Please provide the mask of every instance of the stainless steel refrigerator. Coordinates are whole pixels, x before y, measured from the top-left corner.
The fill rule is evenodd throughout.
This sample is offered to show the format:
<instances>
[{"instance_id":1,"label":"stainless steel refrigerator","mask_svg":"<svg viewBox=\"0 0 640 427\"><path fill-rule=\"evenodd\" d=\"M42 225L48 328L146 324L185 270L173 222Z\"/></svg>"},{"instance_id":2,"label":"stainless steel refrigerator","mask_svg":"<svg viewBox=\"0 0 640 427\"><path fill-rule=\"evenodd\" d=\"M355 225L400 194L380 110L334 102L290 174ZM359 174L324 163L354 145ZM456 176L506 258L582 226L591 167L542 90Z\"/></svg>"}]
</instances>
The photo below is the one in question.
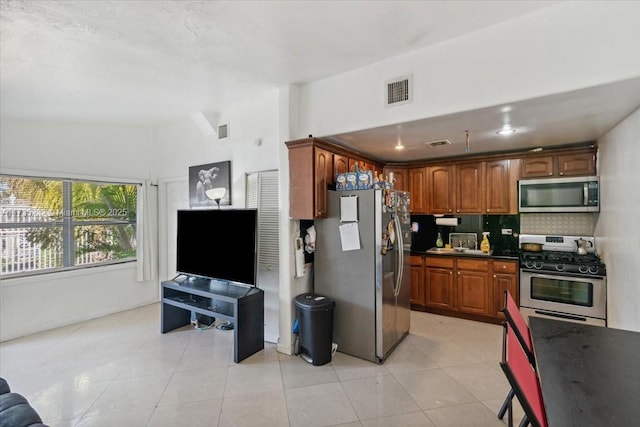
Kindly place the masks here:
<instances>
[{"instance_id":1,"label":"stainless steel refrigerator","mask_svg":"<svg viewBox=\"0 0 640 427\"><path fill-rule=\"evenodd\" d=\"M338 346L338 351L381 364L410 330L410 268L409 264L411 241L409 202L409 193L392 190L360 190L356 191L328 191L328 218L315 220L316 238L316 250L314 256L314 292L334 299L333 340ZM348 225L351 231L357 227L360 248L355 250L344 250L343 242L348 247L354 243L347 233L341 238L342 225Z\"/></svg>"}]
</instances>

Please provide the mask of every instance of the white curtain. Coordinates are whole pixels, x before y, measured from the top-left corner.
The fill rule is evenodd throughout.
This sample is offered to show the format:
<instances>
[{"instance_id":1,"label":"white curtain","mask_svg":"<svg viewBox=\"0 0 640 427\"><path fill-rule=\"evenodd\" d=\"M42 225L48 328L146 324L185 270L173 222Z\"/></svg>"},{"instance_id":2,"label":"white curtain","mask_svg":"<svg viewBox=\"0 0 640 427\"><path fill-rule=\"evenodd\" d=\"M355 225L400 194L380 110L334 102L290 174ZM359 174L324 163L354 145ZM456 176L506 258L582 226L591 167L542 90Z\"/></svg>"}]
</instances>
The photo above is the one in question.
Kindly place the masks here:
<instances>
[{"instance_id":1,"label":"white curtain","mask_svg":"<svg viewBox=\"0 0 640 427\"><path fill-rule=\"evenodd\" d=\"M153 186L150 181L146 181L138 188L137 204L137 281L143 281L154 280L157 275L157 232L156 211L154 201L156 200L155 193L156 186Z\"/></svg>"}]
</instances>

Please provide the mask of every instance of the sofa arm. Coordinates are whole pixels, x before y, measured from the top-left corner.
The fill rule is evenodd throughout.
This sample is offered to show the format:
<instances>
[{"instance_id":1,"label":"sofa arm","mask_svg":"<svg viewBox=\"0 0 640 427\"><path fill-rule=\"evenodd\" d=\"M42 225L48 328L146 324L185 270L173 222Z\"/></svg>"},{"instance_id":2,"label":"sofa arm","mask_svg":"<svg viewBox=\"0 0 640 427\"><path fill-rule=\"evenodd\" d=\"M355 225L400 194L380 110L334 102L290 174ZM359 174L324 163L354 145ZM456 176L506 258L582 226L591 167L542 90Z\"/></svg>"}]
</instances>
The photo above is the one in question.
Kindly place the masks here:
<instances>
[{"instance_id":1,"label":"sofa arm","mask_svg":"<svg viewBox=\"0 0 640 427\"><path fill-rule=\"evenodd\" d=\"M26 398L19 394L11 392L9 387L5 380L0 377L0 426L23 427L47 427L33 407L29 403Z\"/></svg>"}]
</instances>

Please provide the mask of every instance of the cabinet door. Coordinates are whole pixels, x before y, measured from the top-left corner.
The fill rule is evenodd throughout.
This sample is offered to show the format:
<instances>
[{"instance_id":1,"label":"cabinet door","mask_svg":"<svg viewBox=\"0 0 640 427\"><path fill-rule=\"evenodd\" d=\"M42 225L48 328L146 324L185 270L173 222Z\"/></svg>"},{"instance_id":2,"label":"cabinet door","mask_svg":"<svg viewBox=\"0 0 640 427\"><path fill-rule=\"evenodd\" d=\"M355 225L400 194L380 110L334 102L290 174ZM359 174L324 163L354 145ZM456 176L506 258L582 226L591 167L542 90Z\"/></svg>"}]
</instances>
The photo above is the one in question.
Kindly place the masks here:
<instances>
[{"instance_id":1,"label":"cabinet door","mask_svg":"<svg viewBox=\"0 0 640 427\"><path fill-rule=\"evenodd\" d=\"M454 196L453 175L452 166L431 166L427 168L428 172L427 180L428 186L428 212L435 214L446 214L454 212Z\"/></svg>"},{"instance_id":2,"label":"cabinet door","mask_svg":"<svg viewBox=\"0 0 640 427\"><path fill-rule=\"evenodd\" d=\"M486 213L495 214L508 214L510 210L509 201L510 187L509 160L502 160L498 161L486 162L486 174L485 203Z\"/></svg>"},{"instance_id":3,"label":"cabinet door","mask_svg":"<svg viewBox=\"0 0 640 427\"><path fill-rule=\"evenodd\" d=\"M409 180L410 202L410 209L411 213L427 213L426 184L426 168L415 168L413 169L409 169L408 174Z\"/></svg>"},{"instance_id":4,"label":"cabinet door","mask_svg":"<svg viewBox=\"0 0 640 427\"><path fill-rule=\"evenodd\" d=\"M457 306L458 310L469 313L487 315L491 313L490 302L489 282L487 273L475 271L459 271L457 273Z\"/></svg>"},{"instance_id":5,"label":"cabinet door","mask_svg":"<svg viewBox=\"0 0 640 427\"><path fill-rule=\"evenodd\" d=\"M416 266L412 265L410 268L411 277L411 293L410 300L411 304L424 305L425 300L424 296L425 292L424 281L424 268L422 265Z\"/></svg>"},{"instance_id":6,"label":"cabinet door","mask_svg":"<svg viewBox=\"0 0 640 427\"><path fill-rule=\"evenodd\" d=\"M408 180L408 173L407 169L401 168L384 168L384 174L387 178L391 172L394 174L394 180L393 184L395 189L401 191L411 191Z\"/></svg>"},{"instance_id":7,"label":"cabinet door","mask_svg":"<svg viewBox=\"0 0 640 427\"><path fill-rule=\"evenodd\" d=\"M347 157L335 154L334 153L333 162L333 169L334 178L337 174L349 172L349 160Z\"/></svg>"},{"instance_id":8,"label":"cabinet door","mask_svg":"<svg viewBox=\"0 0 640 427\"><path fill-rule=\"evenodd\" d=\"M591 153L583 153L579 154L557 155L558 163L558 175L563 176L595 175L595 155Z\"/></svg>"},{"instance_id":9,"label":"cabinet door","mask_svg":"<svg viewBox=\"0 0 640 427\"><path fill-rule=\"evenodd\" d=\"M484 163L480 162L464 164L455 165L456 177L456 189L455 193L456 207L456 213L482 214L484 211L483 207L485 195L484 190Z\"/></svg>"},{"instance_id":10,"label":"cabinet door","mask_svg":"<svg viewBox=\"0 0 640 427\"><path fill-rule=\"evenodd\" d=\"M508 290L518 304L519 300L518 273L518 265L517 261L499 260L492 260L492 316L502 319L505 317L500 310L504 307L504 291Z\"/></svg>"},{"instance_id":11,"label":"cabinet door","mask_svg":"<svg viewBox=\"0 0 640 427\"><path fill-rule=\"evenodd\" d=\"M553 176L554 172L553 163L553 156L545 156L543 157L538 157L526 158L522 159L521 164L521 178L544 177Z\"/></svg>"},{"instance_id":12,"label":"cabinet door","mask_svg":"<svg viewBox=\"0 0 640 427\"><path fill-rule=\"evenodd\" d=\"M505 319L505 317L501 311L504 306L504 293L507 289L517 302L519 301L518 284L518 277L514 274L502 274L496 273L492 275L493 298L493 311L492 315L501 319Z\"/></svg>"},{"instance_id":13,"label":"cabinet door","mask_svg":"<svg viewBox=\"0 0 640 427\"><path fill-rule=\"evenodd\" d=\"M449 269L443 269L439 268L427 267L425 270L425 305L433 307L452 309L454 308L454 301L453 294L454 289L453 270Z\"/></svg>"},{"instance_id":14,"label":"cabinet door","mask_svg":"<svg viewBox=\"0 0 640 427\"><path fill-rule=\"evenodd\" d=\"M328 186L333 180L333 154L330 152L319 148L315 148L315 217L327 217L327 192Z\"/></svg>"}]
</instances>

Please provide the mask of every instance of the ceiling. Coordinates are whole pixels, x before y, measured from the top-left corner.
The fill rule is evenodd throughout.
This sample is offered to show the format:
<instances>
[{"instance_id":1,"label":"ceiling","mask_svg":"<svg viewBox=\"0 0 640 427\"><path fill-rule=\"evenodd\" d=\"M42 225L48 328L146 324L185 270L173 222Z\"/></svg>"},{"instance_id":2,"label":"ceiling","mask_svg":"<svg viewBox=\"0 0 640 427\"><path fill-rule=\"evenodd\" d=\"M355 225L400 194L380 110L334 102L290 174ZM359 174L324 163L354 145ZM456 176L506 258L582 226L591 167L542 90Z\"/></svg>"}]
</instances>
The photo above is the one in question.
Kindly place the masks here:
<instances>
[{"instance_id":1,"label":"ceiling","mask_svg":"<svg viewBox=\"0 0 640 427\"><path fill-rule=\"evenodd\" d=\"M281 86L306 83L358 68L469 33L554 5L559 1L252 1L36 1L0 0L0 111L3 117L149 126L174 122L199 112L215 115L230 107L249 102L255 95ZM494 133L507 117L518 131L508 139L509 149L596 139L640 105L640 80L633 80L584 90L397 125L330 136L333 141L381 159L400 161L411 159L465 155L465 130L469 130L470 152L504 151L505 139ZM452 145L426 149L424 142L449 139ZM392 149L399 137L406 148L402 151Z\"/></svg>"}]
</instances>

